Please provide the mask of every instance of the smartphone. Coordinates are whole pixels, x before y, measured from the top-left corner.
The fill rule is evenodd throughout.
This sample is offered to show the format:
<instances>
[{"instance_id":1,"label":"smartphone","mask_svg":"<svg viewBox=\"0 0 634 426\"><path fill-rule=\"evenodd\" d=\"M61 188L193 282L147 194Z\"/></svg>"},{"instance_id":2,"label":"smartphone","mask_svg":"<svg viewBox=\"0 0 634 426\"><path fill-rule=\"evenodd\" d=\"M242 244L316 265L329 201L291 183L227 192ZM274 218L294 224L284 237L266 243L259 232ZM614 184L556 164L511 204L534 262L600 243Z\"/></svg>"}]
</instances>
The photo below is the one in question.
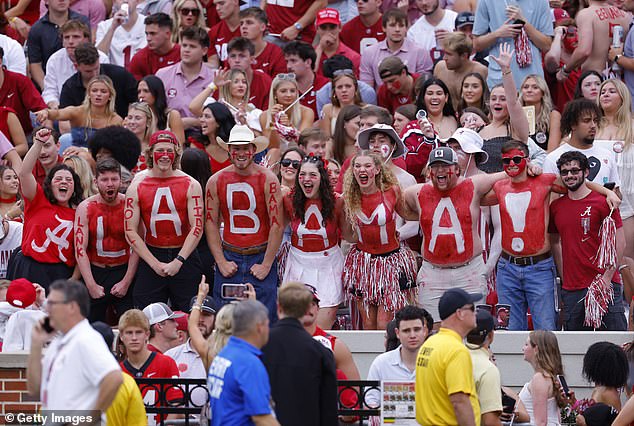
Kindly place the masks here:
<instances>
[{"instance_id":1,"label":"smartphone","mask_svg":"<svg viewBox=\"0 0 634 426\"><path fill-rule=\"evenodd\" d=\"M50 323L50 319L49 317L45 317L43 322L42 325L43 329L48 333L52 333L54 330Z\"/></svg>"},{"instance_id":2,"label":"smartphone","mask_svg":"<svg viewBox=\"0 0 634 426\"><path fill-rule=\"evenodd\" d=\"M125 23L126 22L127 24L128 20L129 12L129 7L128 3L122 3L120 7L122 11L124 11L126 15Z\"/></svg>"},{"instance_id":3,"label":"smartphone","mask_svg":"<svg viewBox=\"0 0 634 426\"><path fill-rule=\"evenodd\" d=\"M240 299L244 298L245 294L244 293L247 289L247 285L243 284L223 283L221 289L221 297L224 299Z\"/></svg>"},{"instance_id":4,"label":"smartphone","mask_svg":"<svg viewBox=\"0 0 634 426\"><path fill-rule=\"evenodd\" d=\"M525 21L521 19L516 19L513 23L514 25L518 25L518 24L523 26L525 25Z\"/></svg>"},{"instance_id":5,"label":"smartphone","mask_svg":"<svg viewBox=\"0 0 634 426\"><path fill-rule=\"evenodd\" d=\"M557 378L563 390L566 395L569 395L569 387L564 376L562 375L557 375Z\"/></svg>"},{"instance_id":6,"label":"smartphone","mask_svg":"<svg viewBox=\"0 0 634 426\"><path fill-rule=\"evenodd\" d=\"M606 189L613 190L614 190L615 186L615 182L607 182L603 185Z\"/></svg>"},{"instance_id":7,"label":"smartphone","mask_svg":"<svg viewBox=\"0 0 634 426\"><path fill-rule=\"evenodd\" d=\"M509 414L513 414L515 409L515 406L517 401L512 397L503 392L502 393L502 398L503 412Z\"/></svg>"}]
</instances>

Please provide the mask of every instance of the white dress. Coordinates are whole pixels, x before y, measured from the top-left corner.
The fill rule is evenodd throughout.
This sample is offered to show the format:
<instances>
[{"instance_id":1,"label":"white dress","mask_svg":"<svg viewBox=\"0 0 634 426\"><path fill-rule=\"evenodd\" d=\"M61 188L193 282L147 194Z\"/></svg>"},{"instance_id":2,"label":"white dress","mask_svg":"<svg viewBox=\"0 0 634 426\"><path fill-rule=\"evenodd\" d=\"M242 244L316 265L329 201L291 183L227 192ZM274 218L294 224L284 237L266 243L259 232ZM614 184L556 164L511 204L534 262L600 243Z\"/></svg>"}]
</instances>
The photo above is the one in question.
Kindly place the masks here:
<instances>
[{"instance_id":1,"label":"white dress","mask_svg":"<svg viewBox=\"0 0 634 426\"><path fill-rule=\"evenodd\" d=\"M554 397L552 397L547 400L547 426L560 426L561 422L560 411L556 401ZM525 384L519 394L520 399L524 405L530 417L530 425L534 424L533 421L534 417L533 410L533 403L532 396L529 389L529 383Z\"/></svg>"}]
</instances>

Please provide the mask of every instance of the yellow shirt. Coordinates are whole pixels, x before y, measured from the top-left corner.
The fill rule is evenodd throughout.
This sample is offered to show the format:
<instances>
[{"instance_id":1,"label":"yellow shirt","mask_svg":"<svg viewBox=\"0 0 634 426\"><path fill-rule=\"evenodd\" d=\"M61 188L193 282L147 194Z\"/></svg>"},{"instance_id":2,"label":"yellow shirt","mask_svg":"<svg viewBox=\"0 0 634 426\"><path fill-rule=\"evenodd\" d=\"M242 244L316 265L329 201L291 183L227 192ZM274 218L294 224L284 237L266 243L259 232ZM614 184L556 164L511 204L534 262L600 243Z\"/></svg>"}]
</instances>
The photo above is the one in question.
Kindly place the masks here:
<instances>
[{"instance_id":1,"label":"yellow shirt","mask_svg":"<svg viewBox=\"0 0 634 426\"><path fill-rule=\"evenodd\" d=\"M418 423L431 426L454 425L458 424L449 396L460 392L469 395L475 418L476 425L480 426L480 410L474 382L471 357L459 334L447 328L440 328L439 332L427 340L419 350L416 366L416 415Z\"/></svg>"},{"instance_id":2,"label":"yellow shirt","mask_svg":"<svg viewBox=\"0 0 634 426\"><path fill-rule=\"evenodd\" d=\"M107 426L147 426L148 420L140 391L134 379L126 373L122 373L123 377L123 382L118 391L112 404L106 412Z\"/></svg>"},{"instance_id":3,"label":"yellow shirt","mask_svg":"<svg viewBox=\"0 0 634 426\"><path fill-rule=\"evenodd\" d=\"M501 385L500 374L496 366L490 360L489 350L485 348L479 348L477 349L470 349L470 354L472 358L474 377L481 413L484 414L489 412L502 411Z\"/></svg>"}]
</instances>

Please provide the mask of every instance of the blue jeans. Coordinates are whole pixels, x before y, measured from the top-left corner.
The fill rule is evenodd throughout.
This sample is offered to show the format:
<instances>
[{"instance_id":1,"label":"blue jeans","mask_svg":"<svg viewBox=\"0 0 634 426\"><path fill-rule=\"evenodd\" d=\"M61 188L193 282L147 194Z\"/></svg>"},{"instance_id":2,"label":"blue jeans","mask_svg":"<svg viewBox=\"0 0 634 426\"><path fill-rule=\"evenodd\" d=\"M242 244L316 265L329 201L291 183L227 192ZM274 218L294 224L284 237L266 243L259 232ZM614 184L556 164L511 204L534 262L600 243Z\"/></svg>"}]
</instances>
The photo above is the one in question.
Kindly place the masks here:
<instances>
[{"instance_id":1,"label":"blue jeans","mask_svg":"<svg viewBox=\"0 0 634 426\"><path fill-rule=\"evenodd\" d=\"M221 291L222 283L230 283L234 284L251 283L255 289L257 300L263 303L267 308L269 312L269 318L272 324L277 320L277 289L278 285L277 264L276 259L273 263L267 276L264 280L259 280L251 274L250 269L253 265L262 263L264 258L265 252L249 255L243 255L226 250L224 250L224 255L227 261L231 261L235 262L238 268L237 273L230 277L224 277L220 272L217 265L215 266L213 296L214 300L222 305L229 303L232 300L223 299Z\"/></svg>"},{"instance_id":2,"label":"blue jeans","mask_svg":"<svg viewBox=\"0 0 634 426\"><path fill-rule=\"evenodd\" d=\"M516 265L501 257L498 262L497 269L497 288L499 303L511 305L509 325L509 330L527 330L528 326L526 309L530 307L534 329L555 330L556 326L555 301L555 284L556 270L552 256L533 265L521 266Z\"/></svg>"},{"instance_id":3,"label":"blue jeans","mask_svg":"<svg viewBox=\"0 0 634 426\"><path fill-rule=\"evenodd\" d=\"M562 299L564 307L564 330L570 331L589 330L595 329L583 325L585 318L585 308L584 299L588 289L577 290L571 291L562 289ZM612 304L608 305L608 311L603 318L601 327L597 330L622 331L626 331L627 325L623 304L623 285L612 282L614 294L614 300Z\"/></svg>"}]
</instances>

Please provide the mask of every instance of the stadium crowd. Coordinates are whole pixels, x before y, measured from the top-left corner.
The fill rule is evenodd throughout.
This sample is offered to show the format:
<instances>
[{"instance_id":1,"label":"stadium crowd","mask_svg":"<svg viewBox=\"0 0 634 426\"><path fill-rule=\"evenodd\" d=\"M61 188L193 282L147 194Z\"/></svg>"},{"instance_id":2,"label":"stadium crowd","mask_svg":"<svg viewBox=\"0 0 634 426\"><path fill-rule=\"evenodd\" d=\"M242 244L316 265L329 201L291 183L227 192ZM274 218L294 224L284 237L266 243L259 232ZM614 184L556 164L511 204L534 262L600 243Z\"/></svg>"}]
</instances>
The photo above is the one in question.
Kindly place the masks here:
<instances>
[{"instance_id":1,"label":"stadium crowd","mask_svg":"<svg viewBox=\"0 0 634 426\"><path fill-rule=\"evenodd\" d=\"M494 329L534 330L523 352L537 374L519 397L517 416L542 425L559 418L559 409L575 398L560 387L557 376L563 374L554 330L628 330L634 292L634 33L630 31L634 0L13 0L0 14L0 337L3 351L31 350L31 389L48 407L67 402L56 399L55 355L70 350L69 339L90 346L96 335L86 322L104 324L98 327L108 341L110 327L118 326L120 367L104 354L102 344L89 349L100 353L96 393L77 387L86 407L106 410L124 386L131 399L135 385L110 373L120 368L134 377L209 377L212 424L227 424L224 420L241 412L246 424L295 424L294 416L322 413L327 425L336 415L331 406L297 409L280 339L295 339L324 387L305 390L336 398L336 378L359 379L350 350L324 329L397 330L398 336L414 333L410 344L403 337L387 371L398 365L404 378L417 379L417 393L450 389L446 398L418 404L419 423L500 423L501 395L494 397L493 421L489 422L469 366L485 368ZM451 368L434 358L433 350L457 351L462 380L449 386L424 379L426 368ZM626 385L617 373L585 372L592 382L617 389ZM250 394L249 412L237 405L223 406L227 392ZM472 352L485 349L473 363L461 340L475 334ZM305 340L302 326L322 344L318 350ZM56 331L64 334L55 339L36 370L44 347ZM610 397L593 399L620 410ZM240 378L248 377L251 390L240 389ZM156 399L143 388L143 402ZM294 375L308 381L308 369ZM268 396L278 408L271 413ZM115 399L113 407L129 406Z\"/></svg>"}]
</instances>

